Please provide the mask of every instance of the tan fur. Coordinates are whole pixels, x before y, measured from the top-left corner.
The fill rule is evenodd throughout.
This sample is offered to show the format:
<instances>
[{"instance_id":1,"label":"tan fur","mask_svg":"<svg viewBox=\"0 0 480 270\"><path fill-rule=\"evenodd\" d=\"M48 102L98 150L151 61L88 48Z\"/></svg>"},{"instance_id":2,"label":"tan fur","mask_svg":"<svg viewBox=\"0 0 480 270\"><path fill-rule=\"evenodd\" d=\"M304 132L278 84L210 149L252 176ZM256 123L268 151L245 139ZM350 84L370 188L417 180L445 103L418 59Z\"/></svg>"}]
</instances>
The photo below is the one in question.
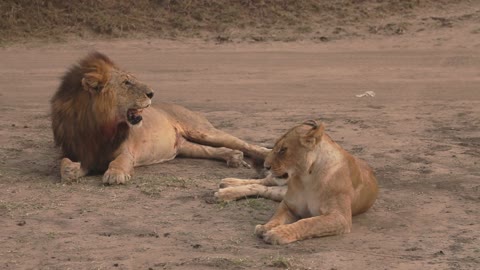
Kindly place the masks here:
<instances>
[{"instance_id":1,"label":"tan fur","mask_svg":"<svg viewBox=\"0 0 480 270\"><path fill-rule=\"evenodd\" d=\"M82 60L65 74L58 90L51 100L52 126L55 142L64 151L60 169L62 180L68 182L73 181L89 173L104 172L103 183L124 183L130 179L134 167L162 162L173 159L178 155L190 157L220 159L225 160L229 166L249 165L243 160L243 154L263 160L268 152L268 149L250 144L214 128L205 118L182 107L173 104L159 103L157 108L150 107L153 91L130 74L120 69L105 55L95 52ZM129 122L127 117L131 111L135 111L136 119L141 116L142 121Z\"/></svg>"},{"instance_id":2,"label":"tan fur","mask_svg":"<svg viewBox=\"0 0 480 270\"><path fill-rule=\"evenodd\" d=\"M265 160L265 167L273 173L264 179L256 180L252 179L246 180L232 178L222 179L221 188L215 195L219 200L227 201L243 198L247 196L259 196L281 201L280 205L271 220L264 225L257 225L255 229L256 235L263 238L265 242L273 244L284 244L309 238L346 233L350 232L352 224L352 216L365 212L372 206L376 199L378 191L377 181L372 170L366 162L354 157L334 142L324 132L324 126L313 121L309 121L291 129L277 141L274 147ZM283 183L275 182L275 177L288 176ZM283 184L288 186L274 186Z\"/></svg>"}]
</instances>

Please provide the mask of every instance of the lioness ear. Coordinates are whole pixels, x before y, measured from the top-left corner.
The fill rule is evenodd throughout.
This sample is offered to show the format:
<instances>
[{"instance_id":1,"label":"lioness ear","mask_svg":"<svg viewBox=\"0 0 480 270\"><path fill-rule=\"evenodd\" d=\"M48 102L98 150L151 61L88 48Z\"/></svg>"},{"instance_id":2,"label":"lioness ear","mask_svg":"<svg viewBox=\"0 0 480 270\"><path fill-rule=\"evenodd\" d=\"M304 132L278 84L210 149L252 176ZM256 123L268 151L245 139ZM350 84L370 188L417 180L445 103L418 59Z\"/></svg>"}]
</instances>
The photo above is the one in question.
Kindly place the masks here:
<instances>
[{"instance_id":1,"label":"lioness ear","mask_svg":"<svg viewBox=\"0 0 480 270\"><path fill-rule=\"evenodd\" d=\"M303 123L305 125L311 126L311 129L307 131L307 132L304 136L300 137L300 141L302 145L308 148L312 148L318 144L321 140L322 136L323 136L325 127L324 127L323 123L318 123L314 120L309 120Z\"/></svg>"},{"instance_id":2,"label":"lioness ear","mask_svg":"<svg viewBox=\"0 0 480 270\"><path fill-rule=\"evenodd\" d=\"M94 92L96 93L101 92L104 86L103 81L102 75L95 72L90 72L92 73L86 73L82 79L82 85L85 91Z\"/></svg>"}]
</instances>

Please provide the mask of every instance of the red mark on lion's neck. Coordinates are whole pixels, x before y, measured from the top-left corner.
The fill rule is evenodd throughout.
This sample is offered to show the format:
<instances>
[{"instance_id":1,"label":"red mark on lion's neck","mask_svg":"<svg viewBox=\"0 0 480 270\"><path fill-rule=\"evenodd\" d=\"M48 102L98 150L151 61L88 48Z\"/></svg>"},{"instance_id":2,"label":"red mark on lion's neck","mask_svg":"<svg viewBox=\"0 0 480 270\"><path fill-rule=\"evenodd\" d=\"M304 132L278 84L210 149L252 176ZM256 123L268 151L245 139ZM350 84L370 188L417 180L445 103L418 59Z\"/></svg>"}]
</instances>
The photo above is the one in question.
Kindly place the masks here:
<instances>
[{"instance_id":1,"label":"red mark on lion's neck","mask_svg":"<svg viewBox=\"0 0 480 270\"><path fill-rule=\"evenodd\" d=\"M112 141L116 135L118 122L116 121L112 121L112 122L104 124L101 130L104 137L106 139L110 141Z\"/></svg>"}]
</instances>

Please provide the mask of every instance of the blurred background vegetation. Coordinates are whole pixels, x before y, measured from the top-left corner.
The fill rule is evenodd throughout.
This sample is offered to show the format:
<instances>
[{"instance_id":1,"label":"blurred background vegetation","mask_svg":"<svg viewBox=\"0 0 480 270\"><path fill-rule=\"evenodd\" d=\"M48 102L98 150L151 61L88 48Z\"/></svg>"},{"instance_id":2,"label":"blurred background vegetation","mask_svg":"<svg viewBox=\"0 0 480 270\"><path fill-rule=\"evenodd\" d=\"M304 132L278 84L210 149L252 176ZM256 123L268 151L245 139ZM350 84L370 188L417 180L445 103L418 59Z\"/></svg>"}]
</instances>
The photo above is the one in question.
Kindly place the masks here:
<instances>
[{"instance_id":1,"label":"blurred background vegetation","mask_svg":"<svg viewBox=\"0 0 480 270\"><path fill-rule=\"evenodd\" d=\"M70 1L58 0L0 0L0 42L19 42L33 40L61 41L71 38L89 39L94 38L193 38L214 39L221 42L240 40L263 41L269 40L290 41L307 38L323 41L345 37L362 35L364 31L382 34L400 34L409 26L396 18L415 18L415 12L424 9L447 9L450 5L468 0L449 1L445 0L74 0ZM384 21L392 17L394 26L386 27Z\"/></svg>"}]
</instances>

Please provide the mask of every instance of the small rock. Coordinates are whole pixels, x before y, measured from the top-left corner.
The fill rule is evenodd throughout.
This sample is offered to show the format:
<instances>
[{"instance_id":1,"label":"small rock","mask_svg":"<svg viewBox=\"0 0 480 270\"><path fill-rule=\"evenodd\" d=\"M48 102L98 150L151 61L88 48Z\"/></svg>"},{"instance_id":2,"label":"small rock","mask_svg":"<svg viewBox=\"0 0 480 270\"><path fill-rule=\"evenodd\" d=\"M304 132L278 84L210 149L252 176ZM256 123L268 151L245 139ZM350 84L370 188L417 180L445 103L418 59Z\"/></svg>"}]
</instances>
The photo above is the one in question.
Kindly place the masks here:
<instances>
[{"instance_id":1,"label":"small rock","mask_svg":"<svg viewBox=\"0 0 480 270\"><path fill-rule=\"evenodd\" d=\"M22 220L18 222L17 223L18 226L22 226L26 225L26 221L24 220Z\"/></svg>"},{"instance_id":2,"label":"small rock","mask_svg":"<svg viewBox=\"0 0 480 270\"><path fill-rule=\"evenodd\" d=\"M216 204L217 202L216 198L212 196L208 197L205 197L204 199L205 203L210 204Z\"/></svg>"},{"instance_id":3,"label":"small rock","mask_svg":"<svg viewBox=\"0 0 480 270\"><path fill-rule=\"evenodd\" d=\"M328 37L322 36L318 38L320 39L319 40L323 42L325 42L329 41Z\"/></svg>"},{"instance_id":4,"label":"small rock","mask_svg":"<svg viewBox=\"0 0 480 270\"><path fill-rule=\"evenodd\" d=\"M202 246L199 244L193 244L192 247L196 249L200 248Z\"/></svg>"}]
</instances>

